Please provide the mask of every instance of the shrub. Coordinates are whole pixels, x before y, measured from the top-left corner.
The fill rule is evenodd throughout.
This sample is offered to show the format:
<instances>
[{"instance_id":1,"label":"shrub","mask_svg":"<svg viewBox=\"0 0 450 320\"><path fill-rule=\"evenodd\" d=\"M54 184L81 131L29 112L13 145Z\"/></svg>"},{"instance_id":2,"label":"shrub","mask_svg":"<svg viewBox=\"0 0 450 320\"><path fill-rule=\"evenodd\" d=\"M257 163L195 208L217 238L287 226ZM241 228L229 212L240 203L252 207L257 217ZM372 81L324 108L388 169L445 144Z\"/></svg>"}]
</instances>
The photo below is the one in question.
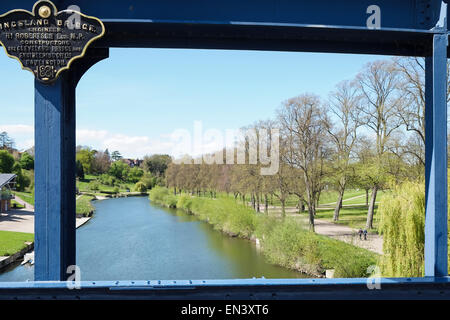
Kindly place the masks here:
<instances>
[{"instance_id":1,"label":"shrub","mask_svg":"<svg viewBox=\"0 0 450 320\"><path fill-rule=\"evenodd\" d=\"M158 186L156 186L150 191L150 195L149 197L151 201L159 204L163 204L163 200L165 196L169 194L169 190L166 188Z\"/></svg>"},{"instance_id":2,"label":"shrub","mask_svg":"<svg viewBox=\"0 0 450 320\"><path fill-rule=\"evenodd\" d=\"M99 182L95 180L89 183L89 190L93 191L95 192L99 190L100 186Z\"/></svg>"},{"instance_id":3,"label":"shrub","mask_svg":"<svg viewBox=\"0 0 450 320\"><path fill-rule=\"evenodd\" d=\"M183 209L190 213L192 213L192 199L189 195L183 194L179 196L178 199L176 206L178 208Z\"/></svg>"},{"instance_id":4,"label":"shrub","mask_svg":"<svg viewBox=\"0 0 450 320\"><path fill-rule=\"evenodd\" d=\"M144 193L148 190L147 189L146 185L142 182L137 182L135 186L135 189L137 192Z\"/></svg>"}]
</instances>

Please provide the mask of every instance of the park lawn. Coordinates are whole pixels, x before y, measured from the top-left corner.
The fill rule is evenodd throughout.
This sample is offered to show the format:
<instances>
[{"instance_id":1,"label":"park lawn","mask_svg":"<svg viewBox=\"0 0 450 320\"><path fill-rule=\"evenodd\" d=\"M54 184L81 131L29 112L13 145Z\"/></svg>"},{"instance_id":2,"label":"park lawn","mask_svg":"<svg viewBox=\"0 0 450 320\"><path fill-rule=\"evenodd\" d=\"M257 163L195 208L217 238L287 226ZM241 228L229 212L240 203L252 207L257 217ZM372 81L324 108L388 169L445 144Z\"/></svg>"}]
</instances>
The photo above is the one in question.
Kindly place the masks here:
<instances>
[{"instance_id":1,"label":"park lawn","mask_svg":"<svg viewBox=\"0 0 450 320\"><path fill-rule=\"evenodd\" d=\"M320 197L319 201L319 205L324 204L330 204L327 206L333 206L336 202L338 198L338 192L334 190L330 190L328 191L322 191ZM345 191L343 199L345 200L353 197L358 196L365 195L365 190L349 189ZM289 195L286 202L286 207L296 207L298 204L298 197L294 195ZM281 204L278 198L274 196L273 199L273 206L280 206ZM356 199L354 200L362 202L360 203L365 203L365 197L361 197L362 200ZM247 199L250 201L250 198Z\"/></svg>"},{"instance_id":2,"label":"park lawn","mask_svg":"<svg viewBox=\"0 0 450 320\"><path fill-rule=\"evenodd\" d=\"M357 229L361 228L365 228L367 216L368 207L364 205L365 206L343 207L340 211L339 221L335 222L338 224L345 225ZM333 221L334 207L329 209L323 209L325 210L317 209L315 218L322 219L326 220ZM377 207L376 205L373 223L374 229L369 231L377 232L378 225L377 212Z\"/></svg>"},{"instance_id":3,"label":"park lawn","mask_svg":"<svg viewBox=\"0 0 450 320\"><path fill-rule=\"evenodd\" d=\"M29 204L33 205L34 207L35 202L34 198L34 194L30 192L22 192L14 191L13 193Z\"/></svg>"},{"instance_id":4,"label":"park lawn","mask_svg":"<svg viewBox=\"0 0 450 320\"><path fill-rule=\"evenodd\" d=\"M343 202L343 205L353 205L358 204L365 205L366 201L365 193L364 191L364 196L354 199L346 201ZM388 190L380 190L382 191L378 191L377 194L376 203L380 202L383 197L391 191ZM369 192L369 202L370 200L371 195Z\"/></svg>"},{"instance_id":5,"label":"park lawn","mask_svg":"<svg viewBox=\"0 0 450 320\"><path fill-rule=\"evenodd\" d=\"M338 198L338 192L333 190L329 191L322 191L320 197L319 201L319 205L323 204L327 204L331 203L335 204ZM345 190L343 200L366 194L364 190L350 189L349 190Z\"/></svg>"},{"instance_id":6,"label":"park lawn","mask_svg":"<svg viewBox=\"0 0 450 320\"><path fill-rule=\"evenodd\" d=\"M25 208L25 207L17 202L18 201L12 200L11 203L12 208L14 208L14 205L16 209L21 209Z\"/></svg>"},{"instance_id":7,"label":"park lawn","mask_svg":"<svg viewBox=\"0 0 450 320\"><path fill-rule=\"evenodd\" d=\"M84 216L85 217L89 216L90 213L94 211L94 207L91 202L94 198L93 196L87 195L83 195L77 199L76 202L76 214L80 214Z\"/></svg>"},{"instance_id":8,"label":"park lawn","mask_svg":"<svg viewBox=\"0 0 450 320\"><path fill-rule=\"evenodd\" d=\"M80 192L93 192L89 187L90 182L97 180L98 180L99 177L95 175L85 175L85 178L81 180L77 178L77 187ZM110 193L114 191L115 187L116 186L111 186L103 184L99 181L99 188L98 193L106 192ZM126 192L127 187L131 192L134 188L135 184L122 182L118 187L120 192Z\"/></svg>"},{"instance_id":9,"label":"park lawn","mask_svg":"<svg viewBox=\"0 0 450 320\"><path fill-rule=\"evenodd\" d=\"M9 256L14 254L25 248L26 246L25 242L34 242L34 234L30 233L24 233L4 231L0 231L0 256Z\"/></svg>"}]
</instances>

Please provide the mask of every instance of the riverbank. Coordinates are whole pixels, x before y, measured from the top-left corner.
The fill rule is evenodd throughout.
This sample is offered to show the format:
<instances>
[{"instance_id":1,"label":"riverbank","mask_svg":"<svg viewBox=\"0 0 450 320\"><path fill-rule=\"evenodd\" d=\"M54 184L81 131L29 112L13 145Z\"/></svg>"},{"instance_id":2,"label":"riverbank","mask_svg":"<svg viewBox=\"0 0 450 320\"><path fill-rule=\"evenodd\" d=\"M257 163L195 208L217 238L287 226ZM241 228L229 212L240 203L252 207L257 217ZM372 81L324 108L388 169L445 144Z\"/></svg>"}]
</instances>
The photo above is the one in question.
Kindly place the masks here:
<instances>
[{"instance_id":1,"label":"riverbank","mask_svg":"<svg viewBox=\"0 0 450 320\"><path fill-rule=\"evenodd\" d=\"M263 214L258 214L253 210L229 198L219 198L215 199L191 196L187 194L177 195L172 194L167 188L156 187L150 191L150 200L154 203L167 207L181 209L212 225L215 229L223 232L231 236L238 237L259 242L262 251L268 262L318 277L323 277L327 269L335 270L334 277L368 277L367 271L368 267L377 263L378 255L369 251L338 240L333 239L310 232L304 224L292 218L280 219L269 217Z\"/></svg>"}]
</instances>

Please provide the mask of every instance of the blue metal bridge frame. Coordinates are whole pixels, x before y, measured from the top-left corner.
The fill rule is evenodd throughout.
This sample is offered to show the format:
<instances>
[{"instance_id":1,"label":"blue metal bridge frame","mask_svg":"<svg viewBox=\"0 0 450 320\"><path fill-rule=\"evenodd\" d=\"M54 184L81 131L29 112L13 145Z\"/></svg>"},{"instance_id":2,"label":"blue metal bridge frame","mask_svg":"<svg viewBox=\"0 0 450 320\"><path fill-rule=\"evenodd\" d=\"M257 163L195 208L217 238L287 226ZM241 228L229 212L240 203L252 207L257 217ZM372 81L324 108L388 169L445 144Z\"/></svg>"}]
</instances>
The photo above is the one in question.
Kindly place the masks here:
<instances>
[{"instance_id":1,"label":"blue metal bridge frame","mask_svg":"<svg viewBox=\"0 0 450 320\"><path fill-rule=\"evenodd\" d=\"M296 0L122 0L118 1L96 0L54 0L59 11L77 4L83 13L100 18L106 26L105 36L93 44L84 58L79 60L51 86L35 81L35 162L35 281L20 283L0 283L0 299L173 299L177 298L200 299L257 298L266 299L317 299L354 298L358 299L423 298L450 298L450 281L448 277L447 226L447 59L449 55L447 21L447 0ZM107 58L110 47L220 49L324 52L413 56L426 57L426 205L425 248L425 278L380 279L381 290L368 290L367 279L269 279L149 281L81 282L81 289L67 289L67 267L75 264L75 94L77 83L92 65ZM15 9L32 10L35 0L1 0L0 14ZM377 5L380 10L381 28L369 28L367 24L371 5Z\"/></svg>"}]
</instances>

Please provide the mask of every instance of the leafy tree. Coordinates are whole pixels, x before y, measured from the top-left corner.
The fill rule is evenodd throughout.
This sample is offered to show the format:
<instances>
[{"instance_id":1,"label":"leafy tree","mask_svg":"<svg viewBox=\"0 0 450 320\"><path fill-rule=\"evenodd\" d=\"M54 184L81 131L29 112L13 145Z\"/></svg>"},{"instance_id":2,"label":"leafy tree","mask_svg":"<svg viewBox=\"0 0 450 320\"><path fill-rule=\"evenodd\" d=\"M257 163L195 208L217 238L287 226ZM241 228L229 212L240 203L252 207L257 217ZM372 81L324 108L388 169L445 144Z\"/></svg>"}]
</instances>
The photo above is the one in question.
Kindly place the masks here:
<instances>
[{"instance_id":1,"label":"leafy tree","mask_svg":"<svg viewBox=\"0 0 450 320\"><path fill-rule=\"evenodd\" d=\"M7 132L4 132L0 133L0 149L7 150L11 151L13 149L14 145L14 140L8 136Z\"/></svg>"},{"instance_id":2,"label":"leafy tree","mask_svg":"<svg viewBox=\"0 0 450 320\"><path fill-rule=\"evenodd\" d=\"M13 156L6 150L0 150L0 173L12 173L15 161Z\"/></svg>"},{"instance_id":3,"label":"leafy tree","mask_svg":"<svg viewBox=\"0 0 450 320\"><path fill-rule=\"evenodd\" d=\"M122 159L123 158L119 151L113 151L111 155L111 159L115 162Z\"/></svg>"},{"instance_id":4,"label":"leafy tree","mask_svg":"<svg viewBox=\"0 0 450 320\"><path fill-rule=\"evenodd\" d=\"M76 177L80 179L84 179L85 175L84 173L84 169L82 164L80 160L76 160Z\"/></svg>"},{"instance_id":5,"label":"leafy tree","mask_svg":"<svg viewBox=\"0 0 450 320\"><path fill-rule=\"evenodd\" d=\"M21 156L20 160L19 162L22 168L26 170L30 170L34 169L34 158L26 152L24 152Z\"/></svg>"},{"instance_id":6,"label":"leafy tree","mask_svg":"<svg viewBox=\"0 0 450 320\"><path fill-rule=\"evenodd\" d=\"M144 174L144 171L141 169L137 167L130 168L127 176L127 181L131 182L132 183L137 183L141 178Z\"/></svg>"},{"instance_id":7,"label":"leafy tree","mask_svg":"<svg viewBox=\"0 0 450 320\"><path fill-rule=\"evenodd\" d=\"M21 167L19 163L17 162L16 162L13 167L12 172L16 174L16 184L15 186L17 191L23 191L29 186L31 181L30 180L26 175L24 175Z\"/></svg>"},{"instance_id":8,"label":"leafy tree","mask_svg":"<svg viewBox=\"0 0 450 320\"><path fill-rule=\"evenodd\" d=\"M140 182L141 182L146 186L147 190L151 189L156 185L156 181L155 177L154 177L149 173L143 173L145 174L141 177Z\"/></svg>"},{"instance_id":9,"label":"leafy tree","mask_svg":"<svg viewBox=\"0 0 450 320\"><path fill-rule=\"evenodd\" d=\"M89 174L93 173L93 168L94 156L96 152L96 151L91 150L88 148L84 148L80 150L79 150L76 155L76 160L80 161L83 167L83 170L85 174Z\"/></svg>"},{"instance_id":10,"label":"leafy tree","mask_svg":"<svg viewBox=\"0 0 450 320\"><path fill-rule=\"evenodd\" d=\"M151 173L155 176L163 176L168 166L172 161L171 157L168 155L163 155L158 154L150 156L145 156L144 159L143 165L145 170Z\"/></svg>"},{"instance_id":11,"label":"leafy tree","mask_svg":"<svg viewBox=\"0 0 450 320\"><path fill-rule=\"evenodd\" d=\"M110 175L118 179L119 180L125 181L127 179L130 169L128 165L121 161L116 161L114 162L113 162L108 172Z\"/></svg>"}]
</instances>

